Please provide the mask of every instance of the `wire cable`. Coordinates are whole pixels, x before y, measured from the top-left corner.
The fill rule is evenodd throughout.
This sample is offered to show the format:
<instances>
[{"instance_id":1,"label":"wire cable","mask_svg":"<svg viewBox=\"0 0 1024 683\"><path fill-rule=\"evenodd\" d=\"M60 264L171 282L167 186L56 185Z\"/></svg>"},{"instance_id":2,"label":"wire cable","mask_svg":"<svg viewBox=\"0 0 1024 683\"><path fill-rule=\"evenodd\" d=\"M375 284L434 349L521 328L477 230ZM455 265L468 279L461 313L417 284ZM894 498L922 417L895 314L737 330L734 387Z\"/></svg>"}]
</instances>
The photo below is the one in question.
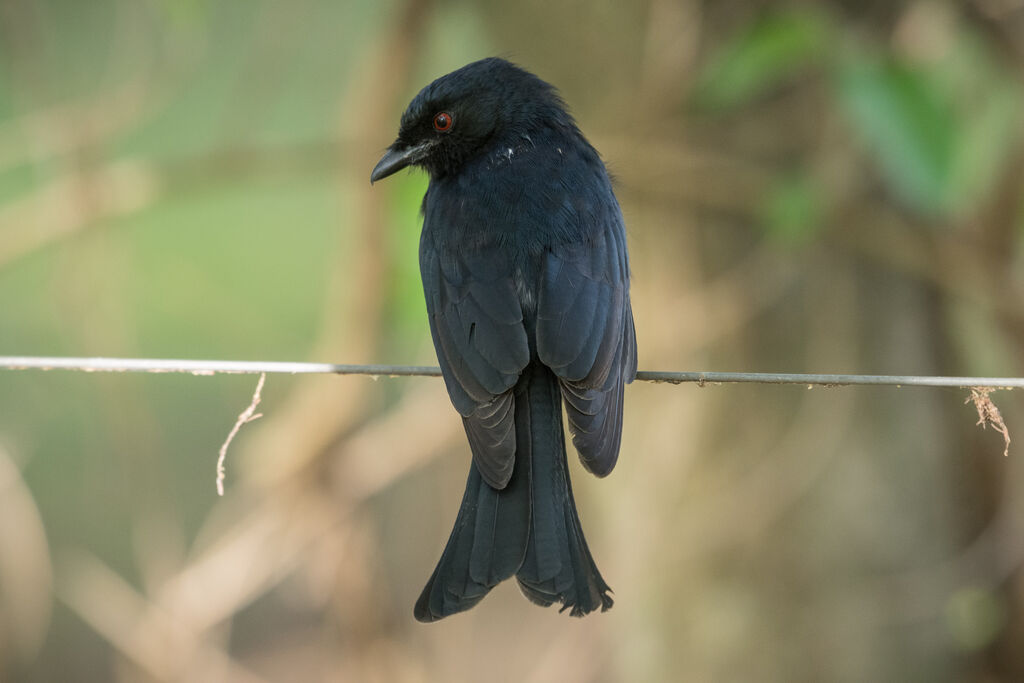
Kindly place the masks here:
<instances>
[{"instance_id":1,"label":"wire cable","mask_svg":"<svg viewBox=\"0 0 1024 683\"><path fill-rule=\"evenodd\" d=\"M363 375L375 377L440 376L440 369L435 366L365 365L294 362L167 359L0 356L0 370L59 370L89 372L185 373L194 375L275 373L280 374L314 374ZM892 375L710 372L682 372L640 371L636 380L671 384L694 383L699 385L733 383L790 384L816 386L847 386L854 385L951 387L960 388L985 387L1008 389L1024 387L1024 378Z\"/></svg>"}]
</instances>

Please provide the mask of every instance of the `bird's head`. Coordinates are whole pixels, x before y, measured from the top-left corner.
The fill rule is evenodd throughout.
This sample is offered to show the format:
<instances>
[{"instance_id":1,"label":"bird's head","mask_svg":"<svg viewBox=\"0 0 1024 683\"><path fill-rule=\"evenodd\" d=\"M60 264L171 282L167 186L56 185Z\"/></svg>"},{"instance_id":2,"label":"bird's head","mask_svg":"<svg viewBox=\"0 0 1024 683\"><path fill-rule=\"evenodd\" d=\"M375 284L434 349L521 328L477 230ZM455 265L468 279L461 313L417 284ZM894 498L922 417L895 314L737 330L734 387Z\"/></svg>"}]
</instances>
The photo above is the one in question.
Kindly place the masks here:
<instances>
[{"instance_id":1,"label":"bird's head","mask_svg":"<svg viewBox=\"0 0 1024 683\"><path fill-rule=\"evenodd\" d=\"M530 131L544 125L573 126L572 120L554 88L534 75L500 58L488 58L467 65L432 82L412 100L402 117L398 137L371 172L371 184L411 165L423 167L435 178L456 172L468 159L485 152L491 145L502 146L519 137L528 137Z\"/></svg>"}]
</instances>

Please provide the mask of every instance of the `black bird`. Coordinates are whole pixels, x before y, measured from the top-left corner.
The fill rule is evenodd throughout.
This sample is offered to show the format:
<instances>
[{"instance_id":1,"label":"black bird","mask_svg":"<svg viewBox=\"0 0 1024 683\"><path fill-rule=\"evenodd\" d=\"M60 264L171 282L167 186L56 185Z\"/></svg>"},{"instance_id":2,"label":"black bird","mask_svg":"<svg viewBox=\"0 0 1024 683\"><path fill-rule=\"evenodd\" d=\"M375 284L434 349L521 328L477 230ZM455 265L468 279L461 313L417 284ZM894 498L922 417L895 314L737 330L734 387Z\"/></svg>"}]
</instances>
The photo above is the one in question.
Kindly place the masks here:
<instances>
[{"instance_id":1,"label":"black bird","mask_svg":"<svg viewBox=\"0 0 1024 683\"><path fill-rule=\"evenodd\" d=\"M614 603L585 541L571 490L560 409L564 403L575 447L585 468L601 478L612 472L620 449L624 384L633 381L638 363L629 292L629 267L623 218L602 160L577 127L554 87L505 60L489 57L435 80L416 96L402 116L399 135L372 172L371 183L412 165L426 169L431 179L422 206L424 221L420 246L420 266L433 341L451 401L461 415L472 452L472 462L461 506L445 551L415 606L416 619L430 622L473 607L499 582L514 575L525 597L544 607L558 601L576 617Z\"/></svg>"}]
</instances>

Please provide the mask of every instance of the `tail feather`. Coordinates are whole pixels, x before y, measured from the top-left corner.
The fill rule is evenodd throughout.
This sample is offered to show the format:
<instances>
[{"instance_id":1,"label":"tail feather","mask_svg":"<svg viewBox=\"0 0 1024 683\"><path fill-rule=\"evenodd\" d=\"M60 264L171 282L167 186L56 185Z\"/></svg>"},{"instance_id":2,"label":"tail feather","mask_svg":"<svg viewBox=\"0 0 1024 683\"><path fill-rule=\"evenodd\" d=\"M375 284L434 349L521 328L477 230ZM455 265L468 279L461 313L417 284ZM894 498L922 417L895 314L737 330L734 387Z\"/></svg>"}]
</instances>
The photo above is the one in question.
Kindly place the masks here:
<instances>
[{"instance_id":1,"label":"tail feather","mask_svg":"<svg viewBox=\"0 0 1024 683\"><path fill-rule=\"evenodd\" d=\"M516 577L523 594L532 601L545 606L560 601L563 610L569 609L572 616L582 616L598 609L607 610L613 603L608 586L597 569L585 540L573 497L568 471L560 409L561 391L553 376L539 377L531 394L531 411L556 416L542 425L536 425L533 434L536 444L547 446L534 452L534 512L531 535L525 560Z\"/></svg>"},{"instance_id":2,"label":"tail feather","mask_svg":"<svg viewBox=\"0 0 1024 683\"><path fill-rule=\"evenodd\" d=\"M486 595L491 588L472 579L470 575L470 565L476 504L483 481L473 466L468 478L464 495L456 522L446 547L439 562L414 607L414 614L417 620L424 622L436 621L446 615L470 609Z\"/></svg>"},{"instance_id":3,"label":"tail feather","mask_svg":"<svg viewBox=\"0 0 1024 683\"><path fill-rule=\"evenodd\" d=\"M414 614L419 621L433 621L473 607L497 584L515 574L525 597L544 607L558 601L576 617L598 609L607 610L612 604L609 588L599 573L585 541L570 486L561 417L560 389L556 377L547 369L537 365L526 372L515 389L516 460L512 476L504 489L495 489L485 483L472 463L464 496L451 536L438 564L416 604Z\"/></svg>"},{"instance_id":4,"label":"tail feather","mask_svg":"<svg viewBox=\"0 0 1024 683\"><path fill-rule=\"evenodd\" d=\"M531 464L528 457L524 463L517 463L513 475L503 490L494 489L485 482L480 482L470 561L470 576L478 583L490 587L512 576L523 562L529 533Z\"/></svg>"}]
</instances>

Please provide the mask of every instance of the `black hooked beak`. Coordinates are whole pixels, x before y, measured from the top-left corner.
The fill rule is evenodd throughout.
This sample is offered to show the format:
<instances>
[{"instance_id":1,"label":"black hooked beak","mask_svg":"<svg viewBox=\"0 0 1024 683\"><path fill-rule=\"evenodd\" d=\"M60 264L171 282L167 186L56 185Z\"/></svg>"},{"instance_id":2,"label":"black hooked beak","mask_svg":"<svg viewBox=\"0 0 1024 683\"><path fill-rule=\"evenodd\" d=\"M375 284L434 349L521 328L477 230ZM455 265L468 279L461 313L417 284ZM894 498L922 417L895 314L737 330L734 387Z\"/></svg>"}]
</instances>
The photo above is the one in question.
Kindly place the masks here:
<instances>
[{"instance_id":1,"label":"black hooked beak","mask_svg":"<svg viewBox=\"0 0 1024 683\"><path fill-rule=\"evenodd\" d=\"M392 145L372 170L370 178L371 184L389 176L410 165L416 163L425 157L436 141L429 140L411 147L402 147L398 141Z\"/></svg>"}]
</instances>

